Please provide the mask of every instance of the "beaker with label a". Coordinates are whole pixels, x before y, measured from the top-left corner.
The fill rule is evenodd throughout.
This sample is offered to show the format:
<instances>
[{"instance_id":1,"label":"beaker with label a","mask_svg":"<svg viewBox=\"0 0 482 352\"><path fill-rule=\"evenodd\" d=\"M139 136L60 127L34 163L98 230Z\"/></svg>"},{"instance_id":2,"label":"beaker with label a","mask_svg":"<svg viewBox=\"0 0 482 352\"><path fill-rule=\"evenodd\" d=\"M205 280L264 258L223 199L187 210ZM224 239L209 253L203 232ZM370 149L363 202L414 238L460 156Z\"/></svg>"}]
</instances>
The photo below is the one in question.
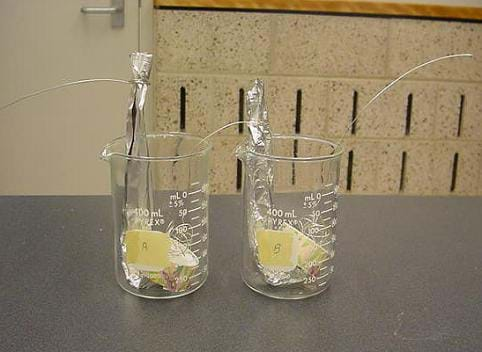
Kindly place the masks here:
<instances>
[{"instance_id":1,"label":"beaker with label a","mask_svg":"<svg viewBox=\"0 0 482 352\"><path fill-rule=\"evenodd\" d=\"M342 148L338 143L313 137L297 135L273 135L271 142L271 151L269 155L259 153L245 145L238 146L237 154L244 167L244 219L242 276L245 283L256 292L275 298L284 299L299 299L309 297L322 292L327 288L334 269L333 265L338 186L340 163ZM271 189L266 190L268 182Z\"/></svg>"},{"instance_id":2,"label":"beaker with label a","mask_svg":"<svg viewBox=\"0 0 482 352\"><path fill-rule=\"evenodd\" d=\"M198 137L183 132L146 135L149 156L128 155L124 136L105 146L100 158L109 162L111 174L111 186L114 216L115 260L116 277L119 284L123 289L135 295L148 298L172 298L189 294L202 286L208 276L208 157L212 145Z\"/></svg>"}]
</instances>

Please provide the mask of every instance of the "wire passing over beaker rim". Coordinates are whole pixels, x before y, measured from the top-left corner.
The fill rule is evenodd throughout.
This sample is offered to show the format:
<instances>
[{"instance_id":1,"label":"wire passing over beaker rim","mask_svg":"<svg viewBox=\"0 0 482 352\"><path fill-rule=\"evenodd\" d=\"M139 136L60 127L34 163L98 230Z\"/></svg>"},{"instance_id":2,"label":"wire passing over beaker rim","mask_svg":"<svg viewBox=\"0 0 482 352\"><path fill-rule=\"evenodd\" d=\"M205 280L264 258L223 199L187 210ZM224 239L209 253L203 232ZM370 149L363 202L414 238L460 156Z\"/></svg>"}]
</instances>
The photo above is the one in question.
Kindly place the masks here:
<instances>
[{"instance_id":1,"label":"wire passing over beaker rim","mask_svg":"<svg viewBox=\"0 0 482 352\"><path fill-rule=\"evenodd\" d=\"M196 148L189 148L190 152L164 156L151 156L155 154L155 151L150 156L134 155L128 155L125 150L125 136L118 137L105 146L100 154L100 158L107 161L113 157L119 157L130 160L147 161L178 161L202 155L209 151L212 147L211 143L198 136L182 132L166 132L162 133L148 134L146 137L151 140L154 140L160 138L171 138L185 141L187 140L192 141L192 145ZM125 152L115 151L120 149ZM174 139L172 143L177 143Z\"/></svg>"},{"instance_id":2,"label":"wire passing over beaker rim","mask_svg":"<svg viewBox=\"0 0 482 352\"><path fill-rule=\"evenodd\" d=\"M317 137L302 135L288 135L274 134L272 138L274 140L287 140L311 142L311 143L323 146L327 146L332 150L328 155L328 153L319 155L309 156L288 156L272 154L265 154L244 148L244 153L271 160L278 161L303 162L309 162L335 159L340 157L344 151L342 145L331 140L318 138Z\"/></svg>"}]
</instances>

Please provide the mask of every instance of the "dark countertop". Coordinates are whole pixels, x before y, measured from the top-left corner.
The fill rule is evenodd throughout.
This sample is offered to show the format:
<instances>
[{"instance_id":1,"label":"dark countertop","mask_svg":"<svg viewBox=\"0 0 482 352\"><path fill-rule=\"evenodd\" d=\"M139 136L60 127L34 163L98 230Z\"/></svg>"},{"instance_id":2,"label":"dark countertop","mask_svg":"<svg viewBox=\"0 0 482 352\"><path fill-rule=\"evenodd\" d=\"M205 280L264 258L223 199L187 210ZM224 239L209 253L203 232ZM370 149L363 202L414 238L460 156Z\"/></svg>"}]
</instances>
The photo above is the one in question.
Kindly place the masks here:
<instances>
[{"instance_id":1,"label":"dark countertop","mask_svg":"<svg viewBox=\"0 0 482 352\"><path fill-rule=\"evenodd\" d=\"M322 295L300 301L278 301L254 293L242 283L239 272L242 217L240 197L220 196L211 198L210 227L210 275L204 287L187 297L166 301L155 301L138 298L128 294L118 287L114 277L111 204L109 197L0 197L1 244L0 249L0 351L333 351L482 351L482 198L436 198L345 196L340 201L335 272L331 287Z\"/></svg>"}]
</instances>

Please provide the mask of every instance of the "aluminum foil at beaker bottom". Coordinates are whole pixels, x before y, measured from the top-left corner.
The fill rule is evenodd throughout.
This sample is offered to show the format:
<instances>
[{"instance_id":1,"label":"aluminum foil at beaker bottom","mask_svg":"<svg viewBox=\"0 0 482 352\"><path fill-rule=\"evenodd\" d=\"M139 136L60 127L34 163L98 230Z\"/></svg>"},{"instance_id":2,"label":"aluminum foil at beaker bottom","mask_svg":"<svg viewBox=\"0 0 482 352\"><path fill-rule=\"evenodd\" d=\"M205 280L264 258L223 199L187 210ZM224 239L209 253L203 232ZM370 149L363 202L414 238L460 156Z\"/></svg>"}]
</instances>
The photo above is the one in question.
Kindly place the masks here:
<instances>
[{"instance_id":1,"label":"aluminum foil at beaker bottom","mask_svg":"<svg viewBox=\"0 0 482 352\"><path fill-rule=\"evenodd\" d=\"M334 269L333 264L339 171L342 148L334 142L306 136L286 136L274 135L272 139L272 150L270 155L260 154L241 145L238 149L238 157L243 161L244 171L244 219L242 277L246 284L255 291L264 295L281 299L300 299L316 295L327 289ZM260 165L264 165L271 168L272 176L270 195L270 204L265 214L260 214L260 209L266 209L256 205L259 186L266 187L266 183L255 179L260 170L250 170ZM266 163L252 162L265 159Z\"/></svg>"},{"instance_id":2,"label":"aluminum foil at beaker bottom","mask_svg":"<svg viewBox=\"0 0 482 352\"><path fill-rule=\"evenodd\" d=\"M200 288L208 276L208 157L211 146L206 142L200 143L202 138L182 133L167 133L147 136L149 156L129 156L126 152L126 143L123 137L117 139L105 147L101 157L110 163L114 217L115 261L116 277L119 284L123 289L135 295L148 298L173 298L188 294Z\"/></svg>"}]
</instances>

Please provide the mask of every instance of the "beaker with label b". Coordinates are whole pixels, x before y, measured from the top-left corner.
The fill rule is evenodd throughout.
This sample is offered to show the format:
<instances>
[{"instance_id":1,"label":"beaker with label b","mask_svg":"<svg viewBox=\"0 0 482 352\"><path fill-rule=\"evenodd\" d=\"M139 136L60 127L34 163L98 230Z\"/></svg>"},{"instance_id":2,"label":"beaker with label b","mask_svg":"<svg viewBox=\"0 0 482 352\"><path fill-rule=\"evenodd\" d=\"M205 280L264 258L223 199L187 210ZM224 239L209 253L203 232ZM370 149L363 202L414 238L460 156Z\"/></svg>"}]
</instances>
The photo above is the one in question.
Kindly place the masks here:
<instances>
[{"instance_id":1,"label":"beaker with label b","mask_svg":"<svg viewBox=\"0 0 482 352\"><path fill-rule=\"evenodd\" d=\"M284 299L300 299L319 294L327 288L334 269L333 265L338 186L340 163L340 157L343 151L339 144L318 138L299 135L272 135L270 154L263 154L243 145L238 147L237 153L244 166L244 219L242 276L245 283L256 292L275 298ZM270 189L267 193L266 180L269 180Z\"/></svg>"}]
</instances>

